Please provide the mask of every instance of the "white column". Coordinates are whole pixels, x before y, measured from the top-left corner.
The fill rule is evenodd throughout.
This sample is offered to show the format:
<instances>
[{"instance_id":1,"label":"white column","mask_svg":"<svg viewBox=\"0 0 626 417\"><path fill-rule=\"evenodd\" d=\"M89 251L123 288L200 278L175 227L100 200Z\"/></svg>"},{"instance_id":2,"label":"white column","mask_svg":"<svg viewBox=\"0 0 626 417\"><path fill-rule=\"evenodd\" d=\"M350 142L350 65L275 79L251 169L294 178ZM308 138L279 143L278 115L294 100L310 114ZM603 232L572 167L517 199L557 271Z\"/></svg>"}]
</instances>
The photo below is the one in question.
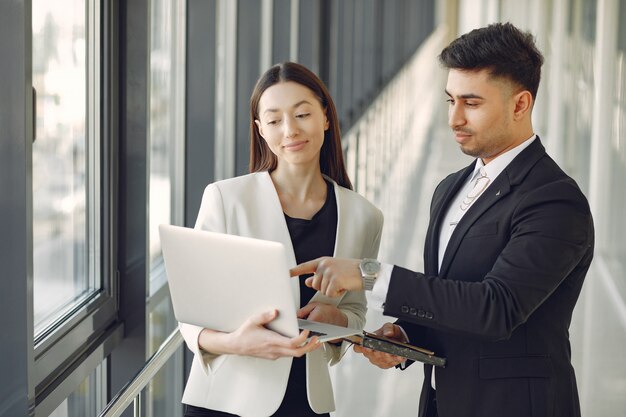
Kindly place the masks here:
<instances>
[{"instance_id":1,"label":"white column","mask_svg":"<svg viewBox=\"0 0 626 417\"><path fill-rule=\"evenodd\" d=\"M564 161L563 151L565 138L564 135L564 108L563 104L564 74L564 52L566 49L566 19L569 14L568 9L567 0L555 0L552 13L552 32L548 51L544 51L544 56L549 57L547 82L550 88L543 91L549 91L548 104L548 118L547 133L545 142L547 151L556 162L560 164Z\"/></svg>"},{"instance_id":2,"label":"white column","mask_svg":"<svg viewBox=\"0 0 626 417\"><path fill-rule=\"evenodd\" d=\"M185 165L185 141L177 138L185 138L185 120L186 108L185 104L186 62L186 6L187 2L184 0L177 0L174 2L173 25L174 30L173 55L174 59L172 67L174 83L173 89L174 107L174 124L173 133L175 138L172 142L175 155L174 161L173 180L173 184L172 189L175 194L172 200L172 219L174 224L183 225L184 221Z\"/></svg>"},{"instance_id":3,"label":"white column","mask_svg":"<svg viewBox=\"0 0 626 417\"><path fill-rule=\"evenodd\" d=\"M219 0L217 4L218 23L217 32L216 76L215 131L215 179L218 180L235 176L235 131L236 65L237 30L237 1L225 0Z\"/></svg>"},{"instance_id":4,"label":"white column","mask_svg":"<svg viewBox=\"0 0 626 417\"><path fill-rule=\"evenodd\" d=\"M291 0L290 29L290 52L289 56L291 61L296 62L298 61L298 54L299 26L299 0Z\"/></svg>"},{"instance_id":5,"label":"white column","mask_svg":"<svg viewBox=\"0 0 626 417\"><path fill-rule=\"evenodd\" d=\"M617 0L598 0L596 31L596 44L594 74L595 90L592 125L589 198L592 211L596 220L596 235L600 237L609 235L606 232L609 226L603 219L602 207L606 207L610 202L608 184L610 164L607 160L611 150L612 123L614 100L614 79L617 44L619 6ZM598 240L597 244L600 250L605 242Z\"/></svg>"},{"instance_id":6,"label":"white column","mask_svg":"<svg viewBox=\"0 0 626 417\"><path fill-rule=\"evenodd\" d=\"M607 245L605 236L610 225L602 210L610 204L610 196L608 186L610 178L610 164L608 160L611 150L612 121L614 100L614 73L617 43L618 25L618 0L599 0L597 8L596 29L596 45L594 61L594 80L595 84L591 136L589 200L595 221L596 249L596 265L589 271L593 271L594 275L607 276L608 274L598 267L604 264L602 257L602 249ZM589 337L592 328L597 325L597 319L594 315L593 296L598 284L593 281L588 284L583 296L584 302L584 320L583 351L581 379L581 410L585 416L593 410L592 388L591 390L593 369L598 360L594 352L596 342Z\"/></svg>"},{"instance_id":7,"label":"white column","mask_svg":"<svg viewBox=\"0 0 626 417\"><path fill-rule=\"evenodd\" d=\"M265 72L273 63L272 50L272 39L273 17L273 0L262 0L261 23L261 39L260 62L261 73Z\"/></svg>"}]
</instances>

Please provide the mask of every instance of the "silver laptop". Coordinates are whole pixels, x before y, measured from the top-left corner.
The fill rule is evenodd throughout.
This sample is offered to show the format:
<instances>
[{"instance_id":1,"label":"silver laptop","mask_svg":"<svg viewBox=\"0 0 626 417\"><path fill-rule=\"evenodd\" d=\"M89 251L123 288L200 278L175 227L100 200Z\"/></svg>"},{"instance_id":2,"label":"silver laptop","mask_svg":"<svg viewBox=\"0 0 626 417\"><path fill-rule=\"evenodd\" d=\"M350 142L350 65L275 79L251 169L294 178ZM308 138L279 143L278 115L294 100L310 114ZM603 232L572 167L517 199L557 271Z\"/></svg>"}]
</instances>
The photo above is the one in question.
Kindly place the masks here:
<instances>
[{"instance_id":1,"label":"silver laptop","mask_svg":"<svg viewBox=\"0 0 626 417\"><path fill-rule=\"evenodd\" d=\"M292 280L299 279L290 277L285 248L281 243L212 232L203 231L171 225L161 224L159 228L162 249L175 317L178 321L220 331L233 332L250 316L276 308L280 313L267 327L290 338L299 335L299 329L307 329L322 342L362 333L358 330L298 319L292 291Z\"/></svg>"}]
</instances>

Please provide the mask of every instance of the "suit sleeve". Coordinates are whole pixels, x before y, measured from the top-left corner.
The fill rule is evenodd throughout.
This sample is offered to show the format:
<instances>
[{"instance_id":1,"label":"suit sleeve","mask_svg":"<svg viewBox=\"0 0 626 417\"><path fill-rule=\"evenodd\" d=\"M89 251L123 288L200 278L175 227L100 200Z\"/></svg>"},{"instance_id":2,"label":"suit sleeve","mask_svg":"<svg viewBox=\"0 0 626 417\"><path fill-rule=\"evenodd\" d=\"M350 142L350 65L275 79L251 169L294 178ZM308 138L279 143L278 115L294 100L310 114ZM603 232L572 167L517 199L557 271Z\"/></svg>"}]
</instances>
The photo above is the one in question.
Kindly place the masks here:
<instances>
[{"instance_id":1,"label":"suit sleeve","mask_svg":"<svg viewBox=\"0 0 626 417\"><path fill-rule=\"evenodd\" d=\"M210 184L205 188L198 216L195 225L195 229L219 232L225 232L226 230L222 197L218 187L214 184ZM223 355L217 355L202 351L199 346L198 341L199 334L204 328L197 326L179 322L179 328L188 348L194 353L194 361L198 361L206 375L211 372L211 368L216 368L223 359Z\"/></svg>"},{"instance_id":2,"label":"suit sleeve","mask_svg":"<svg viewBox=\"0 0 626 417\"><path fill-rule=\"evenodd\" d=\"M462 274L471 274L473 268L484 266L482 259L464 259L460 249L453 262L459 263L455 269L455 276L449 275L444 279L395 267L387 295L384 313L419 326L407 326L418 334L421 326L490 341L504 340L537 309L541 306L568 276L584 275L592 258L593 248L593 223L586 199L574 184L565 182L553 182L528 192L514 208L504 243L493 262L487 267L488 273L479 279L470 279Z\"/></svg>"}]
</instances>

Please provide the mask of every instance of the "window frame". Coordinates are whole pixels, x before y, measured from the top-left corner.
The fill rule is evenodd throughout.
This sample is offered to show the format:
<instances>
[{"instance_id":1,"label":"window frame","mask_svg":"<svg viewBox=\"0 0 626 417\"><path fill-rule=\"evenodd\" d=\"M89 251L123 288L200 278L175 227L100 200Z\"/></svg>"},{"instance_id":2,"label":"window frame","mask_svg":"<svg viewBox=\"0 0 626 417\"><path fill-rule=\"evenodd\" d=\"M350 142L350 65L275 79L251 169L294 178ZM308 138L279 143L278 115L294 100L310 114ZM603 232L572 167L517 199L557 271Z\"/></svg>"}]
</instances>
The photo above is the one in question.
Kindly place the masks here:
<instances>
[{"instance_id":1,"label":"window frame","mask_svg":"<svg viewBox=\"0 0 626 417\"><path fill-rule=\"evenodd\" d=\"M33 330L32 295L29 291L32 286L32 267L28 253L32 248L32 238L28 224L33 214L28 212L30 195L27 191L31 184L28 167L32 164L33 106L32 76L30 51L32 43L30 2L0 2L0 15L2 19L0 26L0 52L3 58L0 62L0 95L5 99L0 102L0 123L3 127L0 131L0 188L5 191L0 196L0 224L4 237L0 242L0 268L3 278L3 289L0 293L0 323L4 331L11 335L0 344L0 367L3 371L3 382L0 387L0 414L4 416L28 415L34 400L34 391L30 385L28 375L32 366L33 342L32 334Z\"/></svg>"},{"instance_id":2,"label":"window frame","mask_svg":"<svg viewBox=\"0 0 626 417\"><path fill-rule=\"evenodd\" d=\"M56 409L96 367L102 363L123 338L123 325L117 321L119 302L119 275L116 270L115 220L117 184L114 175L117 159L115 143L118 127L116 112L118 105L116 59L118 42L115 27L116 5L100 0L86 0L88 44L88 81L87 128L88 146L96 146L87 153L89 168L87 220L90 232L87 243L88 247L96 247L95 251L89 251L88 271L101 284L101 288L64 314L32 341L33 350L29 376L29 387L34 393L35 415L47 415ZM29 321L33 321L32 290L32 270L33 254L31 245L27 260L31 271ZM32 242L33 227L32 210L32 196L28 202L28 235ZM30 177L26 188L32 191L32 182ZM30 322L30 333L34 332L34 325ZM27 52L31 53L32 45L28 45ZM27 169L32 170L32 159Z\"/></svg>"}]
</instances>

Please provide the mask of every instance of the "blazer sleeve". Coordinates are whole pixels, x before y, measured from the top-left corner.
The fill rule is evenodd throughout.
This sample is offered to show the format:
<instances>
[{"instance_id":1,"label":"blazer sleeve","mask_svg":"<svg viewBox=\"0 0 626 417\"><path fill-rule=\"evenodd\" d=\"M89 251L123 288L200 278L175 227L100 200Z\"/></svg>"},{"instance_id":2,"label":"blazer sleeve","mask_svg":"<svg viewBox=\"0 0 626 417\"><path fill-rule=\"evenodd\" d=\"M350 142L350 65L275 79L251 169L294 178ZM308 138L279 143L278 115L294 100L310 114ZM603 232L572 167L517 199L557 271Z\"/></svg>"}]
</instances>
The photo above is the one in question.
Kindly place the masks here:
<instances>
[{"instance_id":1,"label":"blazer sleeve","mask_svg":"<svg viewBox=\"0 0 626 417\"><path fill-rule=\"evenodd\" d=\"M338 309L344 313L348 319L348 323L347 327L358 329L363 329L366 321L367 301L364 291L349 291L344 296L338 305ZM381 211L370 206L373 210L373 214L362 226L372 231L368 234L369 239L363 243L363 249L360 255L361 258L371 258L376 259L378 254L382 232L383 222L383 216ZM339 346L326 343L325 346L329 359L329 364L333 365L339 362L345 351L350 347L350 343L344 342Z\"/></svg>"},{"instance_id":2,"label":"blazer sleeve","mask_svg":"<svg viewBox=\"0 0 626 417\"><path fill-rule=\"evenodd\" d=\"M195 229L219 232L225 232L226 230L223 201L219 188L215 184L211 184L206 187L204 191L198 216L195 225ZM194 353L194 361L198 361L203 371L207 374L216 369L223 359L223 355L212 354L201 350L198 343L198 338L203 328L198 326L179 322L179 328L188 348Z\"/></svg>"},{"instance_id":3,"label":"blazer sleeve","mask_svg":"<svg viewBox=\"0 0 626 417\"><path fill-rule=\"evenodd\" d=\"M367 309L366 307L367 303L364 291L349 291L342 299L337 307L348 316L348 327L362 329L365 324L365 316ZM381 212L376 208L374 212L370 217L372 218L362 226L370 229L369 237L367 241L363 243L363 249L359 255L360 258L377 258L379 249L383 223L383 217Z\"/></svg>"}]
</instances>

